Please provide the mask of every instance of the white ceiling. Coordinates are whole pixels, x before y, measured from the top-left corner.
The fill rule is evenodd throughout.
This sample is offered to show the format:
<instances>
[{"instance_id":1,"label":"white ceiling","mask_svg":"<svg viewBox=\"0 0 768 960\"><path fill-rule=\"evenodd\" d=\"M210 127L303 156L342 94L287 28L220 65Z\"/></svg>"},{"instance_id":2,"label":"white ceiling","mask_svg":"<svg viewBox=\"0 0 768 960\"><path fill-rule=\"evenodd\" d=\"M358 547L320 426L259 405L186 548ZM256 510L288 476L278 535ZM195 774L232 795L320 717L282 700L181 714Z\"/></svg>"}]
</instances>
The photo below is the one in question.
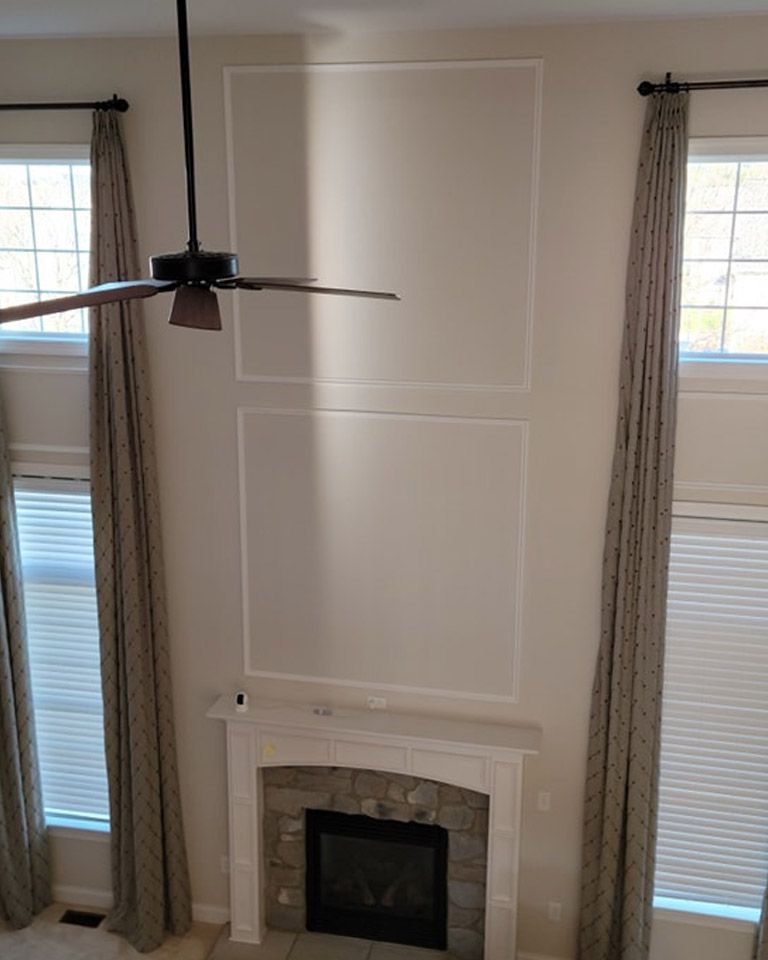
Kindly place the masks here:
<instances>
[{"instance_id":1,"label":"white ceiling","mask_svg":"<svg viewBox=\"0 0 768 960\"><path fill-rule=\"evenodd\" d=\"M766 0L189 0L191 30L201 34L234 33L437 29L471 27L493 27L531 22L725 15L767 13ZM167 34L173 32L175 9L174 0L0 0L0 37L78 35L87 36Z\"/></svg>"}]
</instances>

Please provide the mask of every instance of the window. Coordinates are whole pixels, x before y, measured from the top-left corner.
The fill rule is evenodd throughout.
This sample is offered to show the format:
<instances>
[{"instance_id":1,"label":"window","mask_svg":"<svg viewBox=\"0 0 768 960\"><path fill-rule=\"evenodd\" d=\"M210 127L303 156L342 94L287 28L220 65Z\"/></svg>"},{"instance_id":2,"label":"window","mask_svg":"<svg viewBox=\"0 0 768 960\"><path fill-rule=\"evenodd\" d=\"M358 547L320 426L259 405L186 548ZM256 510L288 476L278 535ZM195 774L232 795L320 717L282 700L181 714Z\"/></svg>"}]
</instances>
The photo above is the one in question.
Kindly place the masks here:
<instances>
[{"instance_id":1,"label":"window","mask_svg":"<svg viewBox=\"0 0 768 960\"><path fill-rule=\"evenodd\" d=\"M0 305L6 306L35 299L46 300L88 287L90 232L90 167L84 147L21 148L0 147ZM49 344L86 344L88 315L84 309L65 313L16 322L2 326L2 339L6 347L24 350L25 342L43 341Z\"/></svg>"},{"instance_id":2,"label":"window","mask_svg":"<svg viewBox=\"0 0 768 960\"><path fill-rule=\"evenodd\" d=\"M89 486L83 481L46 480L17 477L15 489L32 683L46 820L49 824L108 829L109 813L104 748L99 646Z\"/></svg>"},{"instance_id":3,"label":"window","mask_svg":"<svg viewBox=\"0 0 768 960\"><path fill-rule=\"evenodd\" d=\"M707 512L723 514L727 508L691 504L689 512L702 516L678 516L673 523L663 708L655 905L664 907L757 921L768 872L768 511L752 508L732 508L729 519L703 517Z\"/></svg>"},{"instance_id":4,"label":"window","mask_svg":"<svg viewBox=\"0 0 768 960\"><path fill-rule=\"evenodd\" d=\"M740 140L732 141L693 141L688 166L688 188L686 206L684 259L681 297L680 350L682 359L743 359L768 358L768 143Z\"/></svg>"}]
</instances>

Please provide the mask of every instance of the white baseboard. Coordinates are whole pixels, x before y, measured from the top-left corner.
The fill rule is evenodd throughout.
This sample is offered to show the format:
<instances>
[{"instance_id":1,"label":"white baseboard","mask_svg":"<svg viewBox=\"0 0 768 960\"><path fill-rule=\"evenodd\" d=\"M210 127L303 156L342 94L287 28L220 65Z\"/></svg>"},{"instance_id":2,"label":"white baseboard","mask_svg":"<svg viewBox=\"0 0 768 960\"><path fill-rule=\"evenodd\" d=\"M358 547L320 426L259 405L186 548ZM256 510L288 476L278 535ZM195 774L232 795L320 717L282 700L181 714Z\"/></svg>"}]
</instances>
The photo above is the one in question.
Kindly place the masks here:
<instances>
[{"instance_id":1,"label":"white baseboard","mask_svg":"<svg viewBox=\"0 0 768 960\"><path fill-rule=\"evenodd\" d=\"M192 907L193 919L198 922L222 925L230 921L230 911L228 907L219 906L208 904L193 903Z\"/></svg>"},{"instance_id":2,"label":"white baseboard","mask_svg":"<svg viewBox=\"0 0 768 960\"><path fill-rule=\"evenodd\" d=\"M112 905L113 899L110 891L65 885L53 885L52 892L54 900L59 903L104 910L108 910ZM230 916L229 908L209 904L193 903L192 908L193 921L220 925L229 922Z\"/></svg>"},{"instance_id":3,"label":"white baseboard","mask_svg":"<svg viewBox=\"0 0 768 960\"><path fill-rule=\"evenodd\" d=\"M53 897L56 902L79 906L103 909L109 909L112 905L112 892L90 888L54 884L52 890Z\"/></svg>"},{"instance_id":4,"label":"white baseboard","mask_svg":"<svg viewBox=\"0 0 768 960\"><path fill-rule=\"evenodd\" d=\"M566 958L551 957L553 956L524 952L517 952L516 956L516 960L568 960Z\"/></svg>"}]
</instances>

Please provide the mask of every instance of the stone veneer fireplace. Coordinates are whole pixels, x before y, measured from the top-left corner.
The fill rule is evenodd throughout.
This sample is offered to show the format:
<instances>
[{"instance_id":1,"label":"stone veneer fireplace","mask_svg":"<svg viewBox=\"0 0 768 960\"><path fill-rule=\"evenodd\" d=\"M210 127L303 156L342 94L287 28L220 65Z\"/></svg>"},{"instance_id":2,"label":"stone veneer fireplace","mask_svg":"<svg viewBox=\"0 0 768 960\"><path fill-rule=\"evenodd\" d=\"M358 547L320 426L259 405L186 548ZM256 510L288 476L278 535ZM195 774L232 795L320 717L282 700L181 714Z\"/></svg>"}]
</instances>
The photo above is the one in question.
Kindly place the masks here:
<instances>
[{"instance_id":1,"label":"stone veneer fireplace","mask_svg":"<svg viewBox=\"0 0 768 960\"><path fill-rule=\"evenodd\" d=\"M335 811L384 821L436 825L447 831L447 888L443 891L447 902L447 947L459 960L480 960L483 955L487 862L488 796L468 789L406 775L333 767L276 767L264 769L262 779L264 796L262 826L265 874L265 910L267 927L299 931L307 929L305 811ZM370 939L380 939L372 929L364 934Z\"/></svg>"},{"instance_id":2,"label":"stone veneer fireplace","mask_svg":"<svg viewBox=\"0 0 768 960\"><path fill-rule=\"evenodd\" d=\"M298 768L312 767L321 776L345 778L353 785L347 804L368 801L367 808L375 817L378 804L410 803L386 797L388 792L409 783L437 785L435 820L442 806L461 806L446 800L456 794L440 792L442 785L459 789L468 809L479 811L468 802L471 791L488 797L487 854L484 889L483 960L514 960L515 953L523 756L538 752L541 731L532 727L460 721L379 711L335 710L261 700L242 712L236 710L233 698L222 695L206 715L225 721L227 734L229 840L230 848L230 940L246 943L261 943L266 932L270 884L277 885L267 869L264 847L268 841L268 789L299 789L269 779L302 775ZM378 782L372 795L359 796L351 770L382 778L386 796L377 798ZM292 842L279 839L287 830L277 833L283 854ZM280 889L276 896L280 906L301 909L300 903L280 903ZM285 892L293 888L284 882L279 888ZM427 811L428 806L414 802L413 806ZM282 813L298 821L299 814ZM392 774L411 779L395 780ZM294 896L284 892L283 901Z\"/></svg>"}]
</instances>

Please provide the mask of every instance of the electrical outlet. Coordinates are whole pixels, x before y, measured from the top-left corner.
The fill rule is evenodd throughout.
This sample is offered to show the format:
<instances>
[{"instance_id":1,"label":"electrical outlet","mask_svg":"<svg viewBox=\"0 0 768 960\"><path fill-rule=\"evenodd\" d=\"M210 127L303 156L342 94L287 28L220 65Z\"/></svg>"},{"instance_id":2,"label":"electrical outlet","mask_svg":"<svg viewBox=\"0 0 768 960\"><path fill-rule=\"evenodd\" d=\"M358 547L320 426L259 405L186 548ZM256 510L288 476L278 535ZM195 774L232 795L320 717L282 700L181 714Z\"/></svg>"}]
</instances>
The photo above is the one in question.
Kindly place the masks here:
<instances>
[{"instance_id":1,"label":"electrical outlet","mask_svg":"<svg viewBox=\"0 0 768 960\"><path fill-rule=\"evenodd\" d=\"M547 903L547 917L550 922L560 922L562 918L562 902L551 901Z\"/></svg>"},{"instance_id":2,"label":"electrical outlet","mask_svg":"<svg viewBox=\"0 0 768 960\"><path fill-rule=\"evenodd\" d=\"M367 707L371 710L385 710L387 706L387 700L383 697L369 696L367 699Z\"/></svg>"},{"instance_id":3,"label":"electrical outlet","mask_svg":"<svg viewBox=\"0 0 768 960\"><path fill-rule=\"evenodd\" d=\"M222 875L228 875L230 872L230 863L228 855L222 855L220 858L220 871Z\"/></svg>"},{"instance_id":4,"label":"electrical outlet","mask_svg":"<svg viewBox=\"0 0 768 960\"><path fill-rule=\"evenodd\" d=\"M539 791L537 797L537 807L539 811L547 812L551 810L551 793L547 791Z\"/></svg>"}]
</instances>

